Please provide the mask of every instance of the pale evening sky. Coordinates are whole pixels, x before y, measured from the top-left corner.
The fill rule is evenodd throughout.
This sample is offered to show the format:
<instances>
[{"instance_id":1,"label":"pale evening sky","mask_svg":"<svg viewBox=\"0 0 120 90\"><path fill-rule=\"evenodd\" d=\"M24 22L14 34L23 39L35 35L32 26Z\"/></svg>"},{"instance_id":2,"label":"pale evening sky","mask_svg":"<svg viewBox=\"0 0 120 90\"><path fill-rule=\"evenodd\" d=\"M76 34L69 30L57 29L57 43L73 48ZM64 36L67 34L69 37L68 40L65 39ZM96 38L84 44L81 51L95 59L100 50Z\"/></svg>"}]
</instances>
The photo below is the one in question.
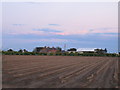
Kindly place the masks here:
<instances>
[{"instance_id":1,"label":"pale evening sky","mask_svg":"<svg viewBox=\"0 0 120 90\"><path fill-rule=\"evenodd\" d=\"M36 46L58 46L63 47L65 43L66 45L67 43L67 48L75 47L78 48L107 48L109 52L117 52L118 43L117 39L118 33L118 7L116 2L3 2L2 5L2 22L3 28L2 26L3 34L3 49L5 49L12 48L16 50L25 48L29 50L33 50Z\"/></svg>"}]
</instances>

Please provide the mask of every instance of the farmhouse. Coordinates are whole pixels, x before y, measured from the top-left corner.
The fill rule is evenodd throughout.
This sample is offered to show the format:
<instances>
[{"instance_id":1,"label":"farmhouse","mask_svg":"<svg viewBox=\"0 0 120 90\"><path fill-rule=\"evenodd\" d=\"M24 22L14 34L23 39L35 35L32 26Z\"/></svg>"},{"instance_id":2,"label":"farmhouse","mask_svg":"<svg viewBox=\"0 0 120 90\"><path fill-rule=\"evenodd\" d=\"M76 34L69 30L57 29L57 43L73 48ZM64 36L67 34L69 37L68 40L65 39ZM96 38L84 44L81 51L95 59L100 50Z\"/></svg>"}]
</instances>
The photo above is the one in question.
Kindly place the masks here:
<instances>
[{"instance_id":1,"label":"farmhouse","mask_svg":"<svg viewBox=\"0 0 120 90\"><path fill-rule=\"evenodd\" d=\"M44 46L46 47L36 47L33 51L33 52L42 53L55 53L62 50L61 49L60 47L54 48L56 47L50 47L52 48L48 47Z\"/></svg>"}]
</instances>

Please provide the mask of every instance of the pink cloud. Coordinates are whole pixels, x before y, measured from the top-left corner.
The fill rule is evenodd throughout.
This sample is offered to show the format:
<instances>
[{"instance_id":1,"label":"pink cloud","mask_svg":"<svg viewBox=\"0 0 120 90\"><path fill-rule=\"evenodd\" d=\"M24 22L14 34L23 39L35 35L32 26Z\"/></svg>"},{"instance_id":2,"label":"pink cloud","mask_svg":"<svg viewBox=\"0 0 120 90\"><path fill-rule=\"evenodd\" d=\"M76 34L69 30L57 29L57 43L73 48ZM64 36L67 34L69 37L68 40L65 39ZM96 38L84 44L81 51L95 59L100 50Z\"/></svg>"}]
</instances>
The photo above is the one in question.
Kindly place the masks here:
<instances>
[{"instance_id":1,"label":"pink cloud","mask_svg":"<svg viewBox=\"0 0 120 90\"><path fill-rule=\"evenodd\" d=\"M68 33L53 33L56 35L68 35Z\"/></svg>"},{"instance_id":2,"label":"pink cloud","mask_svg":"<svg viewBox=\"0 0 120 90\"><path fill-rule=\"evenodd\" d=\"M94 29L90 31L91 30L77 30L69 31L65 31L65 30L61 32L45 32L41 31L29 30L23 30L25 31L19 30L14 30L9 32L9 34L16 35L22 35L20 34L26 35L30 34L37 35L45 35L43 36L50 35L84 35L89 34L102 33L100 34L105 33L103 34L107 33L105 34L110 33L118 33L117 27L116 29L108 29L104 30L100 29ZM104 35L107 36L115 36L113 35Z\"/></svg>"}]
</instances>

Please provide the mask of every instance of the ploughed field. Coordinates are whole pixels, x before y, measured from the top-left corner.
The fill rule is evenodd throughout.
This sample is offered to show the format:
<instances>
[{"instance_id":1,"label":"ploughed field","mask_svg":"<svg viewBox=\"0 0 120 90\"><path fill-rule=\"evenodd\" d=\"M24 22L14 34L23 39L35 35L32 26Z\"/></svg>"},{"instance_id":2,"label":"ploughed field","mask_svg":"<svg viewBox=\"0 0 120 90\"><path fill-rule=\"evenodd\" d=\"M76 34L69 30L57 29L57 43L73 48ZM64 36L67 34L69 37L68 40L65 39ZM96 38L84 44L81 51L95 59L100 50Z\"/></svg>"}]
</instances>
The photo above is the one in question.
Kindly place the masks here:
<instances>
[{"instance_id":1,"label":"ploughed field","mask_svg":"<svg viewBox=\"0 0 120 90\"><path fill-rule=\"evenodd\" d=\"M117 88L118 86L118 58L116 57L92 57L72 56L26 56L8 55L4 55L3 58L3 88Z\"/></svg>"}]
</instances>

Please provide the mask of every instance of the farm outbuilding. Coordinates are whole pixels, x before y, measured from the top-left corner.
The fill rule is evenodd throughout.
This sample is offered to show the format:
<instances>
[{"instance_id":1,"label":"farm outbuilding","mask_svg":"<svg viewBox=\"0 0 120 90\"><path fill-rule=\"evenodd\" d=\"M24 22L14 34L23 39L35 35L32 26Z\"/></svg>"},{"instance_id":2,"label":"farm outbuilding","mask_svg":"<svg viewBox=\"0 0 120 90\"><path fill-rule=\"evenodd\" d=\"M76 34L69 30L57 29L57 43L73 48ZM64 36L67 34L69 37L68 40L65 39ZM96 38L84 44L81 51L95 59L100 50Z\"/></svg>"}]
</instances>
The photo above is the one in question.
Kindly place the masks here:
<instances>
[{"instance_id":1,"label":"farm outbuilding","mask_svg":"<svg viewBox=\"0 0 120 90\"><path fill-rule=\"evenodd\" d=\"M96 48L78 48L77 51L79 53L89 52L93 52L94 53Z\"/></svg>"},{"instance_id":2,"label":"farm outbuilding","mask_svg":"<svg viewBox=\"0 0 120 90\"><path fill-rule=\"evenodd\" d=\"M77 51L79 53L107 53L107 49L105 48L106 49L96 48L78 48Z\"/></svg>"}]
</instances>

